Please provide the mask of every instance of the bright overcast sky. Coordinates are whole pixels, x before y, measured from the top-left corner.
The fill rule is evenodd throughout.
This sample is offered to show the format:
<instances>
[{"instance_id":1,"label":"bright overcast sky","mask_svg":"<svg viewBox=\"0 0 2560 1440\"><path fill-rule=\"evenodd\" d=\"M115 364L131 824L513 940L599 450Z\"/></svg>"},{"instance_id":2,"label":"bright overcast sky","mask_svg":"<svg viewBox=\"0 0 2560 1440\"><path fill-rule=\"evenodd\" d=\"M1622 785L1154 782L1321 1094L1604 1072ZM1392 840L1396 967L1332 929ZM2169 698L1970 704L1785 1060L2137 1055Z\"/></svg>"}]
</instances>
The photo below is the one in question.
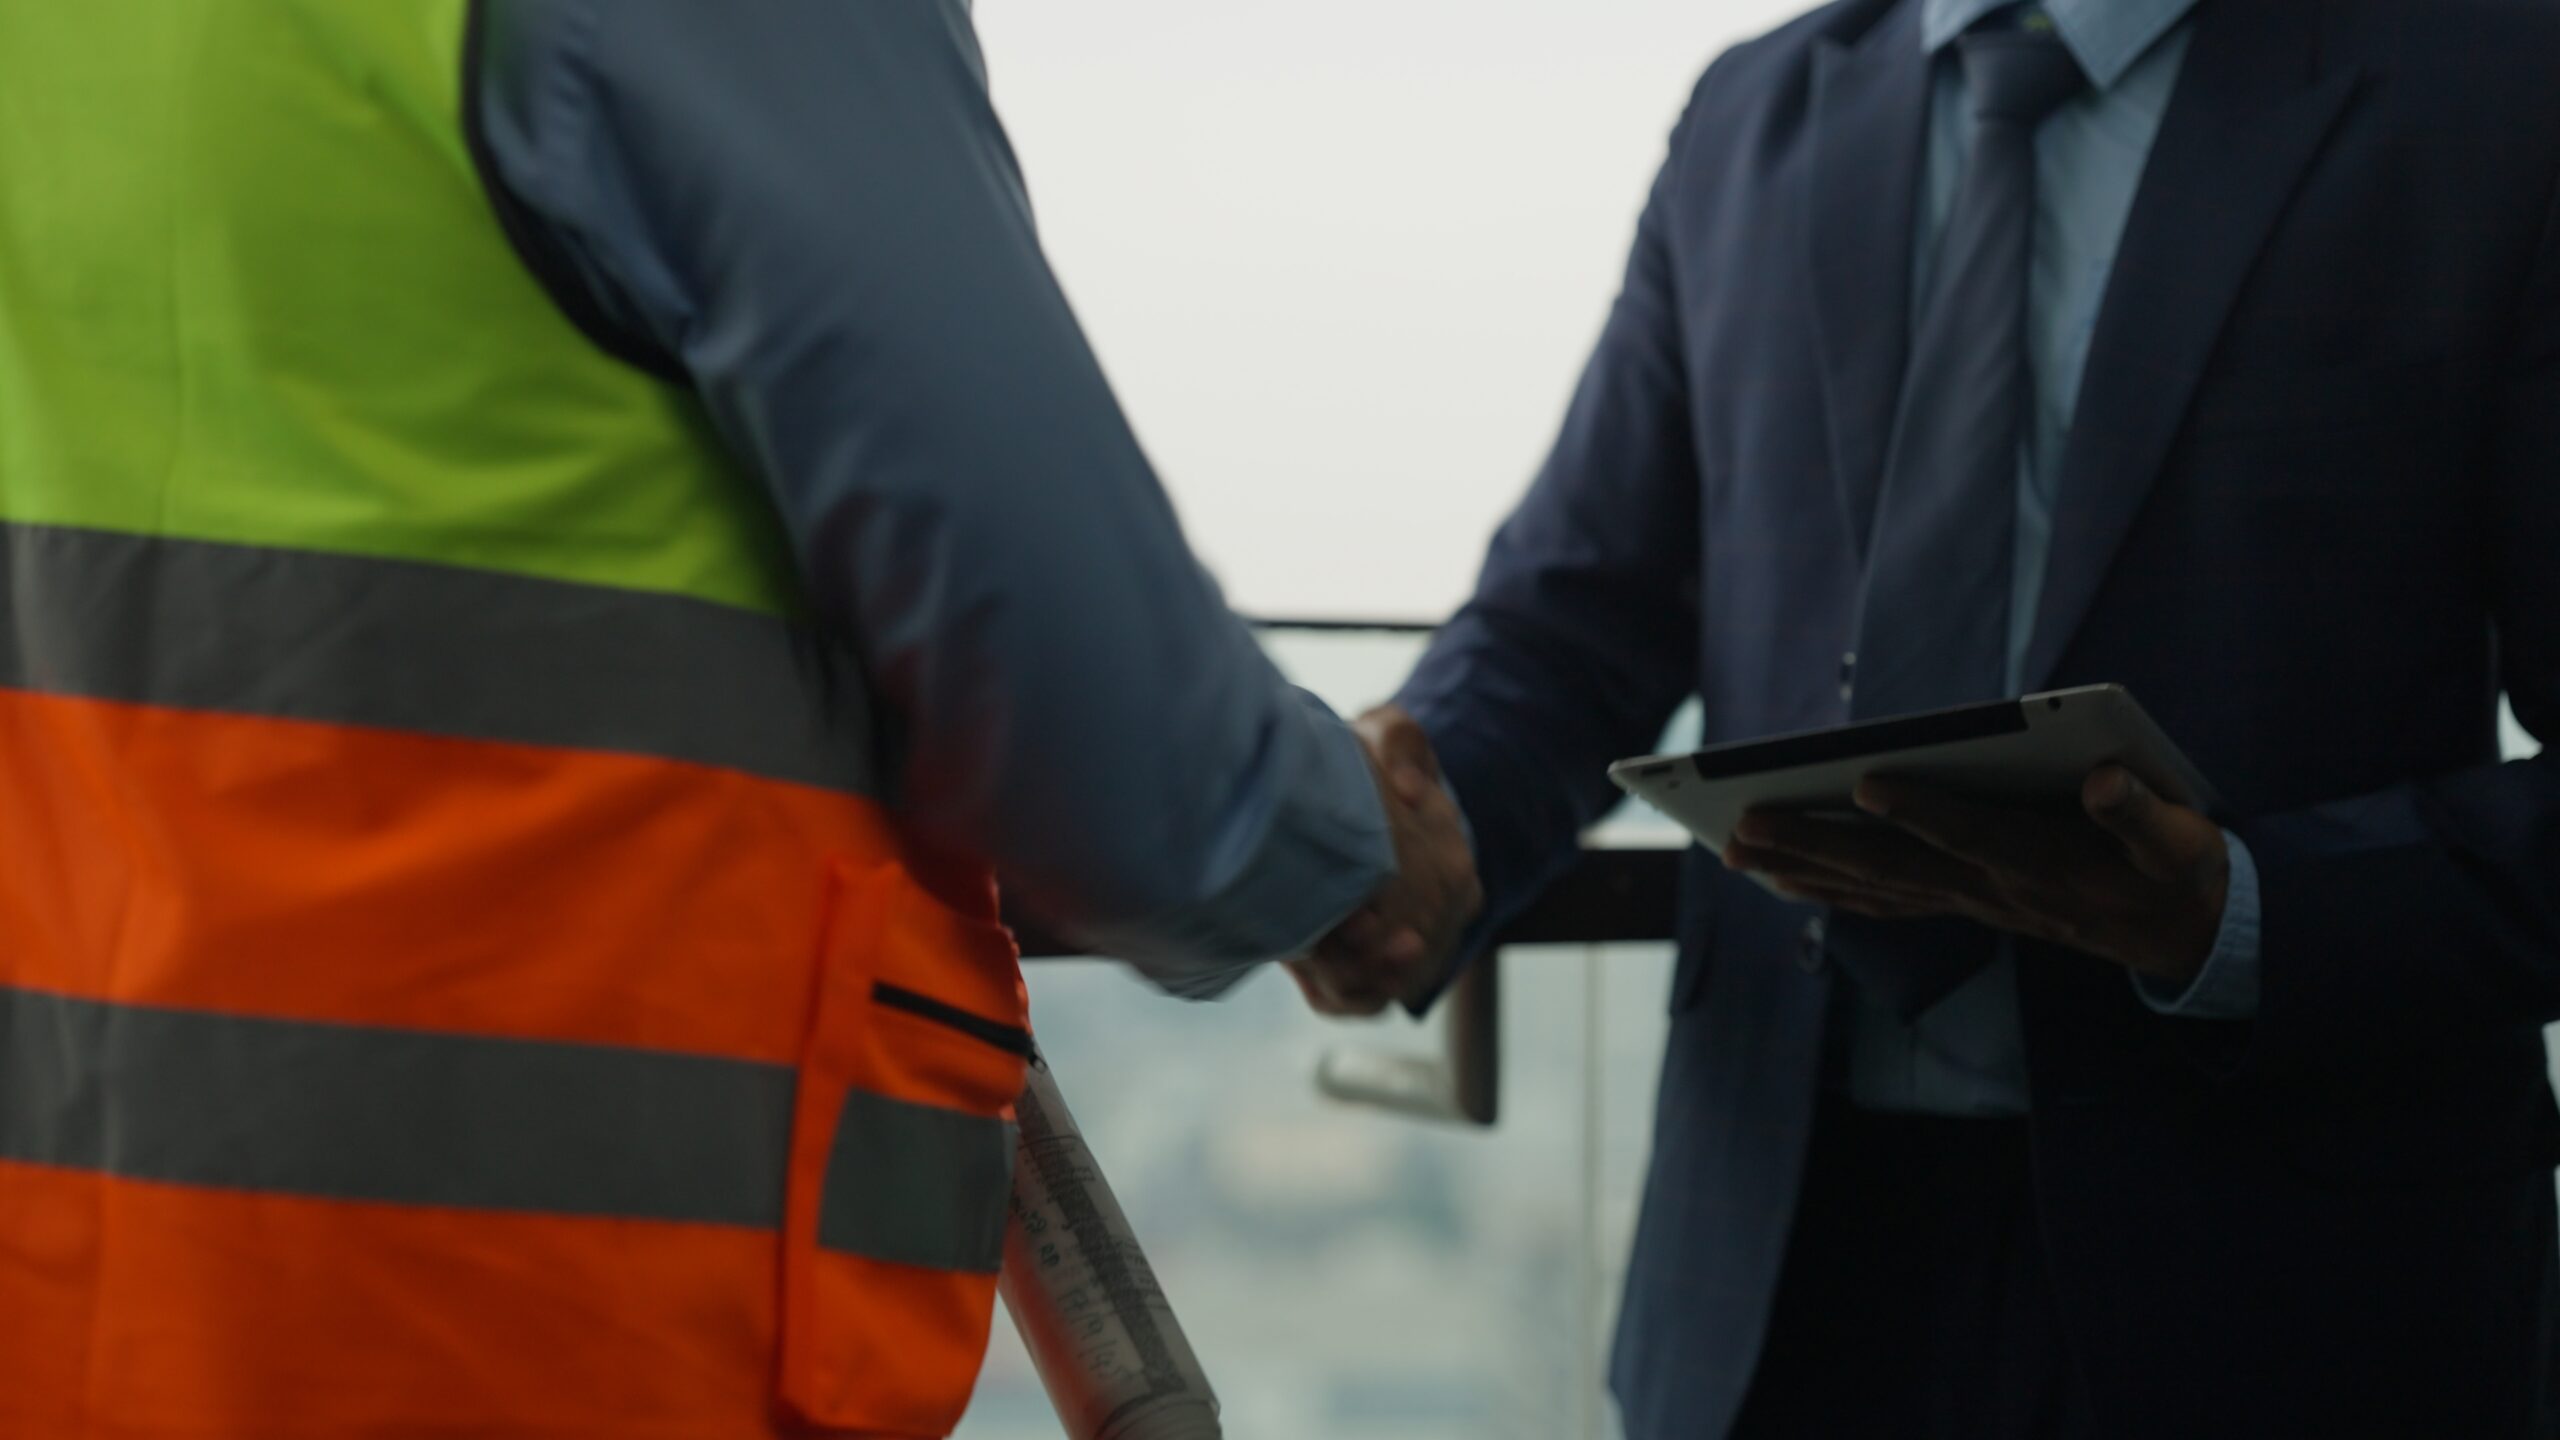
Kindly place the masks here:
<instances>
[{"instance_id":1,"label":"bright overcast sky","mask_svg":"<svg viewBox=\"0 0 2560 1440\"><path fill-rule=\"evenodd\" d=\"M1763 0L977 0L996 100L1014 137L1052 259L1203 555L1248 612L1437 619L1466 593L1482 543L1541 459L1609 298L1666 135L1699 70L1719 49L1804 7Z\"/></svg>"}]
</instances>

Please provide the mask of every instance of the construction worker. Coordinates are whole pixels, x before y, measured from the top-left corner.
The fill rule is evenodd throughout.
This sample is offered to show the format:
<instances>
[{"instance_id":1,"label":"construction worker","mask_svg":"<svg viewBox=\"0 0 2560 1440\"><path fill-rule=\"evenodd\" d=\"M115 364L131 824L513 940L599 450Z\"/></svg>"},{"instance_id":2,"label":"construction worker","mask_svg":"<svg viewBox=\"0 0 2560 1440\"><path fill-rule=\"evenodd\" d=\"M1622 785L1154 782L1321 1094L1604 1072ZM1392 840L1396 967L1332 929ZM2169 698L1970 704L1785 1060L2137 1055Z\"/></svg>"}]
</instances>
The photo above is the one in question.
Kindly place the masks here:
<instances>
[{"instance_id":1,"label":"construction worker","mask_svg":"<svg viewBox=\"0 0 2560 1440\"><path fill-rule=\"evenodd\" d=\"M988 1332L1028 1019L994 876L1061 930L1200 995L1345 925L1364 954L1424 974L1470 911L1474 882L1447 796L1281 681L1197 566L1041 256L961 0L92 0L0 2L0 1438L942 1437L963 1412Z\"/></svg>"}]
</instances>

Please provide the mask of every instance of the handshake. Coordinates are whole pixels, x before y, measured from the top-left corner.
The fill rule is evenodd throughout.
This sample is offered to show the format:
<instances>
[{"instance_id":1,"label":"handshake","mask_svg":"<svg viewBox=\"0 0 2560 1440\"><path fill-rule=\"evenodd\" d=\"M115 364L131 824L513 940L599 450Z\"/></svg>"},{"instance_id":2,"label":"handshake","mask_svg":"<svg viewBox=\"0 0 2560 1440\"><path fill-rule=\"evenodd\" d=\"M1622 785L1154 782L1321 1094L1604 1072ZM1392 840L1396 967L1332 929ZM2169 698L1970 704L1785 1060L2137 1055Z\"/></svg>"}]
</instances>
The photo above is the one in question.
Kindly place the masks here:
<instances>
[{"instance_id":1,"label":"handshake","mask_svg":"<svg viewBox=\"0 0 2560 1440\"><path fill-rule=\"evenodd\" d=\"M1313 1010L1339 1016L1376 1014L1392 1002L1416 1002L1444 977L1460 940L1481 909L1483 897L1465 821L1444 784L1430 740L1409 713L1391 705L1370 710L1355 722L1389 818L1396 863L1395 874L1359 909L1288 967Z\"/></svg>"}]
</instances>

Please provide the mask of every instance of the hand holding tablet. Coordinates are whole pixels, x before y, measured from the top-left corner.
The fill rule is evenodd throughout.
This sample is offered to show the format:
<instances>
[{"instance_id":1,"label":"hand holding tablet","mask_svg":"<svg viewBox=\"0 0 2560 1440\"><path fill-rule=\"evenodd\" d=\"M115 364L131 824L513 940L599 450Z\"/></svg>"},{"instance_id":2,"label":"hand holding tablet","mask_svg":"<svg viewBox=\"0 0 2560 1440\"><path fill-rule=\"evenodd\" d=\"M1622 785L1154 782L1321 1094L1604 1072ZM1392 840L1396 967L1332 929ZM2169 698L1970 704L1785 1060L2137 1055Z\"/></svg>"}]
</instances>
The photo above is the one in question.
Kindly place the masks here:
<instances>
[{"instance_id":1,"label":"hand holding tablet","mask_svg":"<svg viewBox=\"0 0 2560 1440\"><path fill-rule=\"evenodd\" d=\"M1786 898L1887 921L1949 916L2073 948L2184 989L2217 946L2229 895L2230 855L2223 830L2204 813L2217 804L2212 789L2121 688L2104 685L1623 763L1611 769L1616 782L1678 820L1729 865Z\"/></svg>"},{"instance_id":2,"label":"hand holding tablet","mask_svg":"<svg viewBox=\"0 0 2560 1440\"><path fill-rule=\"evenodd\" d=\"M1864 817L1853 799L1857 783L1871 775L1912 780L1992 799L2075 807L2088 774L2109 762L2123 765L2164 799L2207 812L2220 805L2215 791L2122 686L2103 684L1773 738L1714 745L1685 756L1650 756L1619 761L1608 772L1616 785L1677 821L1710 850L1723 851L1743 813L1754 808L1805 810L1843 819Z\"/></svg>"}]
</instances>

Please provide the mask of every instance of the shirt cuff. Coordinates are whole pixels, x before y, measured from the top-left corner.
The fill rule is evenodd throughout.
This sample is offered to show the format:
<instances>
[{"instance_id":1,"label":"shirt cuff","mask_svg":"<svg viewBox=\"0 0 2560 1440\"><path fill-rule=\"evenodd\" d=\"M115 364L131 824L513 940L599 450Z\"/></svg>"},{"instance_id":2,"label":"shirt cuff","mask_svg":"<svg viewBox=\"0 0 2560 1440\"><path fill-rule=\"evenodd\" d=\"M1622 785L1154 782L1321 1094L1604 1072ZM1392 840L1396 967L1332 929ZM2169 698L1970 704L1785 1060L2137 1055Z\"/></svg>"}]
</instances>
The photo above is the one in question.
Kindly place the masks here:
<instances>
[{"instance_id":1,"label":"shirt cuff","mask_svg":"<svg viewBox=\"0 0 2560 1440\"><path fill-rule=\"evenodd\" d=\"M1141 923L1074 936L1098 952L1129 959L1170 993L1198 1000L1222 995L1262 963L1301 954L1365 903L1397 870L1390 825L1366 752L1358 736L1320 698L1298 690L1292 717L1304 728L1293 744L1299 758L1272 799L1277 806L1255 855L1228 887L1175 913L1151 915Z\"/></svg>"},{"instance_id":2,"label":"shirt cuff","mask_svg":"<svg viewBox=\"0 0 2560 1440\"><path fill-rule=\"evenodd\" d=\"M2145 1005L2160 1015L2194 1019L2237 1020L2255 1017L2260 996L2262 904L2258 871L2251 851L2239 837L2224 831L2230 864L2224 913L2213 948L2198 975L2182 989L2148 976L2135 975L2132 980Z\"/></svg>"}]
</instances>

